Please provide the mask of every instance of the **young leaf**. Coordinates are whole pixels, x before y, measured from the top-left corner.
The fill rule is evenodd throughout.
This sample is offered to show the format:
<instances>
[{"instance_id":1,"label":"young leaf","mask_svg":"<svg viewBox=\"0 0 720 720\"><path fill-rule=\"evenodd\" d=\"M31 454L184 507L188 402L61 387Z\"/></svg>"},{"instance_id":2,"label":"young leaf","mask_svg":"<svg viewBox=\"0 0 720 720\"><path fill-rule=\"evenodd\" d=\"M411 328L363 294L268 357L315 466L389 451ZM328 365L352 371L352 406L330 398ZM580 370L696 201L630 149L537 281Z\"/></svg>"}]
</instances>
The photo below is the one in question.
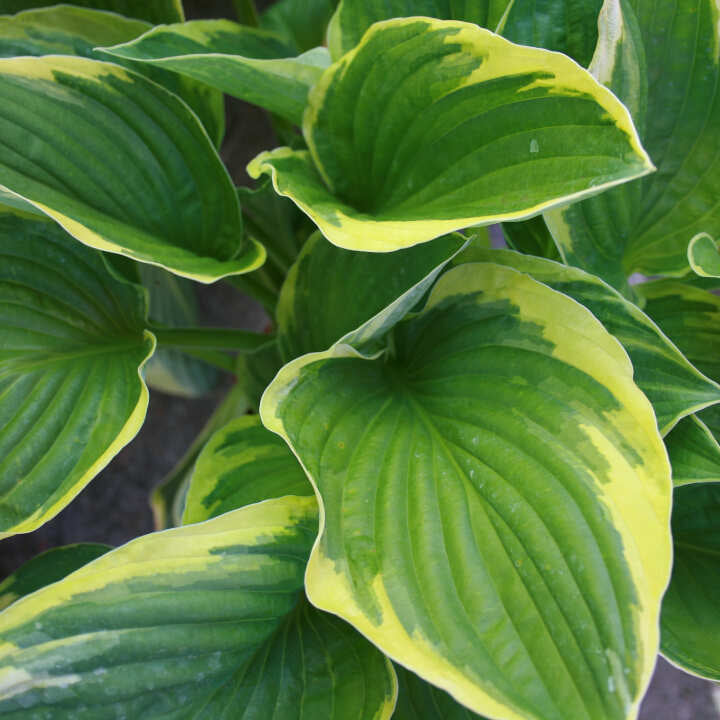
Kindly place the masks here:
<instances>
[{"instance_id":1,"label":"young leaf","mask_svg":"<svg viewBox=\"0 0 720 720\"><path fill-rule=\"evenodd\" d=\"M321 717L336 720L389 719L395 698L394 677L383 656L348 626L309 607L302 592L304 567L316 532L317 516L314 498L289 497L253 505L206 522L144 536L98 559L63 580L15 603L0 616L0 631L4 642L0 651L0 712L10 720L28 720L39 715L62 719L105 716L156 719L172 717L269 717L273 711L284 718Z\"/></svg>"},{"instance_id":2,"label":"young leaf","mask_svg":"<svg viewBox=\"0 0 720 720\"><path fill-rule=\"evenodd\" d=\"M143 423L148 401L147 389L141 377L141 368L155 348L154 338L145 330L146 302L143 290L110 275L100 254L74 241L52 222L23 219L6 213L0 215L0 456L0 537L37 528L66 506L138 431Z\"/></svg>"},{"instance_id":3,"label":"young leaf","mask_svg":"<svg viewBox=\"0 0 720 720\"><path fill-rule=\"evenodd\" d=\"M512 41L521 44L544 48L565 53L585 68L590 63L598 36L598 17L602 4L601 0L514 0L509 5L507 15L499 32Z\"/></svg>"},{"instance_id":4,"label":"young leaf","mask_svg":"<svg viewBox=\"0 0 720 720\"><path fill-rule=\"evenodd\" d=\"M329 63L326 50L317 48L297 57L281 38L275 34L241 25L227 20L199 20L180 24L158 26L139 38L126 44L103 48L110 56L149 63L187 75L229 94L267 109L297 124L301 121L309 90L318 80Z\"/></svg>"},{"instance_id":5,"label":"young leaf","mask_svg":"<svg viewBox=\"0 0 720 720\"><path fill-rule=\"evenodd\" d=\"M388 655L478 713L515 720L622 719L634 717L657 657L659 603L670 573L670 469L649 402L632 381L633 368L621 346L583 306L508 267L467 263L442 275L422 312L408 317L391 332L385 356L366 357L342 342L325 352L304 356L284 367L262 398L262 423L284 437L301 460L322 501L321 530L306 572L306 591L313 604L347 619Z\"/></svg>"},{"instance_id":6,"label":"young leaf","mask_svg":"<svg viewBox=\"0 0 720 720\"><path fill-rule=\"evenodd\" d=\"M693 237L688 246L688 259L691 269L698 275L702 277L716 278L720 276L720 256L717 245L711 236L706 233L700 233Z\"/></svg>"},{"instance_id":7,"label":"young leaf","mask_svg":"<svg viewBox=\"0 0 720 720\"><path fill-rule=\"evenodd\" d=\"M200 282L210 282L229 274L247 272L262 264L264 253L256 244L242 245L242 228L239 204L231 180L197 118L176 96L140 75L111 64L82 58L50 56L0 59L0 91L3 97L0 119L5 144L0 147L0 184L41 210L86 245L157 265Z\"/></svg>"},{"instance_id":8,"label":"young leaf","mask_svg":"<svg viewBox=\"0 0 720 720\"><path fill-rule=\"evenodd\" d=\"M393 720L485 720L480 716L473 713L453 699L449 694L435 687L401 666L394 666L398 681L398 698Z\"/></svg>"},{"instance_id":9,"label":"young leaf","mask_svg":"<svg viewBox=\"0 0 720 720\"><path fill-rule=\"evenodd\" d=\"M284 441L263 427L257 414L235 419L216 432L202 450L194 466L188 491L183 518L183 524L203 521L234 509L272 498L293 495L301 496L312 495L312 488L297 460Z\"/></svg>"},{"instance_id":10,"label":"young leaf","mask_svg":"<svg viewBox=\"0 0 720 720\"><path fill-rule=\"evenodd\" d=\"M310 237L287 277L282 289L277 307L278 341L283 358L288 361L308 352L323 350L380 312L397 298L416 286L421 286L411 297L419 299L441 270L460 250L468 241L460 235L447 236L432 243L384 255L352 252L338 248L328 243L319 232Z\"/></svg>"},{"instance_id":11,"label":"young leaf","mask_svg":"<svg viewBox=\"0 0 720 720\"><path fill-rule=\"evenodd\" d=\"M154 325L174 327L189 327L197 325L199 321L199 314L194 289L190 281L153 266L140 263L137 267L143 286L147 289L149 297L149 317ZM216 369L201 361L193 358L182 352L171 348L159 348L147 364L144 375L150 387L167 393L185 397L197 397L209 391L218 383L218 373Z\"/></svg>"},{"instance_id":12,"label":"young leaf","mask_svg":"<svg viewBox=\"0 0 720 720\"><path fill-rule=\"evenodd\" d=\"M720 605L720 482L689 485L675 489L672 528L674 544L674 563L671 581L663 601L661 621L662 653L669 660L687 672L715 681L720 681L720 659L717 640L720 635L720 621L717 610Z\"/></svg>"},{"instance_id":13,"label":"young leaf","mask_svg":"<svg viewBox=\"0 0 720 720\"><path fill-rule=\"evenodd\" d=\"M630 357L634 367L634 381L644 392L653 405L661 433L665 435L682 418L693 412L720 401L720 386L698 371L647 315L599 278L581 270L542 259L502 250L477 251L475 259L506 265L528 274L552 288L574 299L589 309L622 344Z\"/></svg>"},{"instance_id":14,"label":"young leaf","mask_svg":"<svg viewBox=\"0 0 720 720\"><path fill-rule=\"evenodd\" d=\"M720 297L708 291L690 286L678 281L668 280L661 280L638 285L637 289L645 300L645 311L660 327L663 331L680 349L695 367L714 380L720 381Z\"/></svg>"},{"instance_id":15,"label":"young leaf","mask_svg":"<svg viewBox=\"0 0 720 720\"><path fill-rule=\"evenodd\" d=\"M107 545L92 543L80 543L51 549L33 558L0 583L0 611L4 609L19 599L63 578L93 560L109 551L111 547Z\"/></svg>"},{"instance_id":16,"label":"young leaf","mask_svg":"<svg viewBox=\"0 0 720 720\"><path fill-rule=\"evenodd\" d=\"M149 30L152 26L148 23L123 17L117 13L63 5L21 12L13 17L0 17L0 57L64 54L102 60L108 60L96 47L104 45L112 45L129 41ZM219 147L224 133L224 103L222 93L193 80L171 72L118 59L119 63L139 72L165 87L185 100L199 117L215 145Z\"/></svg>"},{"instance_id":17,"label":"young leaf","mask_svg":"<svg viewBox=\"0 0 720 720\"><path fill-rule=\"evenodd\" d=\"M181 0L153 0L149 2L145 0L68 0L65 4L108 11L129 17L142 19L153 24L176 22L184 21L184 14ZM0 13L8 14L35 8L40 8L47 5L47 0L0 0Z\"/></svg>"},{"instance_id":18,"label":"young leaf","mask_svg":"<svg viewBox=\"0 0 720 720\"><path fill-rule=\"evenodd\" d=\"M720 482L720 445L711 431L695 414L682 419L665 439L672 468L673 482L674 486L700 482Z\"/></svg>"},{"instance_id":19,"label":"young leaf","mask_svg":"<svg viewBox=\"0 0 720 720\"><path fill-rule=\"evenodd\" d=\"M376 22L402 17L415 16L424 16L446 20L456 20L474 23L495 32L508 7L512 4L511 0L464 0L457 2L450 0L341 0L328 28L328 45L332 58L336 60L359 44L367 30Z\"/></svg>"},{"instance_id":20,"label":"young leaf","mask_svg":"<svg viewBox=\"0 0 720 720\"><path fill-rule=\"evenodd\" d=\"M463 227L529 217L549 207L583 197L650 172L653 168L639 141L628 112L616 98L567 57L516 45L472 24L424 18L409 18L376 23L365 35L360 45L328 69L312 92L302 128L311 153L283 148L257 156L247 168L252 177L271 174L276 191L293 199L333 244L353 250L389 251L418 244Z\"/></svg>"}]
</instances>

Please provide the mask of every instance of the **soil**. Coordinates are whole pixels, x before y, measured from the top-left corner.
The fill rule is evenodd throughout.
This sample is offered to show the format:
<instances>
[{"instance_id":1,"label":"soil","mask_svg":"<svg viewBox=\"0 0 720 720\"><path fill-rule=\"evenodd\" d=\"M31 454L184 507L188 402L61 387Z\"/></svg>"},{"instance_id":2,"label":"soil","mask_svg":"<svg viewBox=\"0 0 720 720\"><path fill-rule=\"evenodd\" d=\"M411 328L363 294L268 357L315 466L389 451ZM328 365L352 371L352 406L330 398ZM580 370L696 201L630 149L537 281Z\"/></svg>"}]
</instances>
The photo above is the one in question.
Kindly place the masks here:
<instances>
[{"instance_id":1,"label":"soil","mask_svg":"<svg viewBox=\"0 0 720 720\"><path fill-rule=\"evenodd\" d=\"M202 399L183 399L152 391L146 421L140 434L111 462L70 505L51 521L33 533L21 535L0 542L0 580L34 556L52 547L82 541L102 542L117 546L154 529L148 499L151 491L171 469L198 433L229 385L229 379L225 378L214 392ZM720 720L720 685L714 689L718 700L713 702L713 684L684 673L660 658L650 688L641 708L640 720ZM260 151L274 146L275 142L264 111L229 97L227 104L227 129L222 155L237 185L251 183L243 168ZM198 287L198 295L204 320L209 325L228 325L260 331L269 322L259 305L228 285L219 283L213 286ZM184 2L189 18L232 16L232 3L216 0L189 2ZM259 2L260 7L271 4Z\"/></svg>"}]
</instances>

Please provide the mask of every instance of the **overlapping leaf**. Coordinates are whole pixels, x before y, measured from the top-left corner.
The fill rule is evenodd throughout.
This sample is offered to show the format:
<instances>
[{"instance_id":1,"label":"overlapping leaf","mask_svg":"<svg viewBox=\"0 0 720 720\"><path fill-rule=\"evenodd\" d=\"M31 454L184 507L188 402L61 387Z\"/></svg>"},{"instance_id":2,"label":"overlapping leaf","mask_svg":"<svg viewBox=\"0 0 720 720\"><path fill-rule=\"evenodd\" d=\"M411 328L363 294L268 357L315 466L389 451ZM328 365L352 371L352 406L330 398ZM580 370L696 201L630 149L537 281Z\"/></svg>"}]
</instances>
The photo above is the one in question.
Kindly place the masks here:
<instances>
[{"instance_id":1,"label":"overlapping leaf","mask_svg":"<svg viewBox=\"0 0 720 720\"><path fill-rule=\"evenodd\" d=\"M283 358L288 361L306 353L325 349L351 331L360 326L415 286L420 286L408 302L410 307L421 297L443 267L467 242L461 235L447 236L432 243L385 255L351 252L330 244L317 232L309 239L287 277L282 289L277 309L278 341Z\"/></svg>"},{"instance_id":2,"label":"overlapping leaf","mask_svg":"<svg viewBox=\"0 0 720 720\"><path fill-rule=\"evenodd\" d=\"M0 59L0 91L3 97L0 120L4 143L0 149L0 184L47 214L83 243L157 265L202 282L210 282L224 275L249 271L261 264L265 253L255 244L243 244L239 203L229 176L197 118L177 97L145 78L113 64L80 58L49 56Z\"/></svg>"},{"instance_id":3,"label":"overlapping leaf","mask_svg":"<svg viewBox=\"0 0 720 720\"><path fill-rule=\"evenodd\" d=\"M670 470L649 402L633 382L628 356L592 315L574 301L507 267L468 263L445 273L436 285L424 310L399 324L389 336L385 355L368 357L341 343L324 353L309 354L285 366L263 397L261 415L265 425L286 437L315 484L323 505L321 534L309 562L305 585L311 602L350 621L394 659L452 695L471 710L491 717L556 720L572 717L600 720L634 717L656 659L659 604L670 570Z\"/></svg>"},{"instance_id":4,"label":"overlapping leaf","mask_svg":"<svg viewBox=\"0 0 720 720\"><path fill-rule=\"evenodd\" d=\"M706 233L700 233L692 238L688 246L688 259L691 269L698 275L702 277L716 278L720 277L720 256L717 245L711 236Z\"/></svg>"},{"instance_id":5,"label":"overlapping leaf","mask_svg":"<svg viewBox=\"0 0 720 720\"><path fill-rule=\"evenodd\" d=\"M337 0L278 0L269 7L260 17L260 26L282 36L288 44L293 46L299 54L324 44L327 27L334 10Z\"/></svg>"},{"instance_id":6,"label":"overlapping leaf","mask_svg":"<svg viewBox=\"0 0 720 720\"><path fill-rule=\"evenodd\" d=\"M143 290L110 276L100 254L76 242L53 223L5 214L0 215L0 404L0 536L33 530L61 510L140 429L147 409L148 393L139 371L154 349L154 338L144 330L146 306Z\"/></svg>"},{"instance_id":7,"label":"overlapping leaf","mask_svg":"<svg viewBox=\"0 0 720 720\"><path fill-rule=\"evenodd\" d=\"M110 550L110 546L93 543L79 543L51 549L33 558L22 566L0 583L0 612L22 597L59 580Z\"/></svg>"},{"instance_id":8,"label":"overlapping leaf","mask_svg":"<svg viewBox=\"0 0 720 720\"><path fill-rule=\"evenodd\" d=\"M719 190L720 156L716 140L720 126L720 71L718 11L714 0L690 0L680 3L653 3L642 0L607 0L605 5L612 22L605 22L609 38L616 37L615 50L609 53L599 45L592 67L601 81L609 85L631 109L645 146L659 171L651 177L567 212L551 215L547 221L567 260L599 275L627 293L625 277L636 270L647 274L684 274L688 269L686 251L691 238L701 232L720 234ZM625 24L616 22L622 14Z\"/></svg>"},{"instance_id":9,"label":"overlapping leaf","mask_svg":"<svg viewBox=\"0 0 720 720\"><path fill-rule=\"evenodd\" d=\"M333 244L353 250L388 251L419 244L462 227L530 216L557 204L586 196L651 171L652 167L641 147L626 108L567 57L511 44L490 32L468 23L416 17L376 23L365 35L361 44L328 69L313 90L302 127L310 152L281 148L259 155L247 169L253 178L269 173L278 192L292 198Z\"/></svg>"},{"instance_id":10,"label":"overlapping leaf","mask_svg":"<svg viewBox=\"0 0 720 720\"><path fill-rule=\"evenodd\" d=\"M158 26L136 40L102 50L112 56L149 63L187 75L229 94L265 108L299 124L306 105L309 90L318 80L329 63L328 52L321 48L314 49L298 57L282 38L266 31L248 27L226 20L200 20L179 24Z\"/></svg>"},{"instance_id":11,"label":"overlapping leaf","mask_svg":"<svg viewBox=\"0 0 720 720\"><path fill-rule=\"evenodd\" d=\"M693 415L680 421L665 439L672 468L673 478L673 483L676 487L682 485L700 482L720 482L720 445L711 431L697 416Z\"/></svg>"},{"instance_id":12,"label":"overlapping leaf","mask_svg":"<svg viewBox=\"0 0 720 720\"><path fill-rule=\"evenodd\" d=\"M579 269L566 266L551 261L502 250L476 251L476 259L503 264L529 274L536 279L576 300L589 309L623 345L629 355L634 367L634 380L652 402L662 434L666 434L680 419L695 411L720 401L720 385L700 373L647 315L600 279Z\"/></svg>"},{"instance_id":13,"label":"overlapping leaf","mask_svg":"<svg viewBox=\"0 0 720 720\"><path fill-rule=\"evenodd\" d=\"M714 482L689 485L676 489L672 519L674 558L672 578L663 602L661 624L662 652L669 660L688 672L720 682L720 659L717 640L720 635L720 620L717 610L720 603L720 483Z\"/></svg>"},{"instance_id":14,"label":"overlapping leaf","mask_svg":"<svg viewBox=\"0 0 720 720\"><path fill-rule=\"evenodd\" d=\"M184 14L181 0L153 0L149 2L145 0L68 0L67 4L87 8L91 8L114 12L129 17L141 19L154 24L160 23L177 22L184 20ZM0 0L0 13L13 13L34 8L44 7L48 4L47 0Z\"/></svg>"},{"instance_id":15,"label":"overlapping leaf","mask_svg":"<svg viewBox=\"0 0 720 720\"><path fill-rule=\"evenodd\" d=\"M188 491L183 519L184 524L202 521L231 510L264 500L289 495L312 495L312 489L300 465L284 441L263 427L257 414L233 420L215 433L201 452L194 466Z\"/></svg>"},{"instance_id":16,"label":"overlapping leaf","mask_svg":"<svg viewBox=\"0 0 720 720\"><path fill-rule=\"evenodd\" d=\"M107 56L95 48L104 45L112 45L129 41L151 29L150 23L123 17L117 13L63 5L21 12L14 16L0 17L0 57L66 54L107 61ZM141 72L152 80L162 85L185 100L199 117L214 143L219 147L224 133L224 101L220 92L188 78L160 69L129 62L118 59L119 63Z\"/></svg>"}]
</instances>

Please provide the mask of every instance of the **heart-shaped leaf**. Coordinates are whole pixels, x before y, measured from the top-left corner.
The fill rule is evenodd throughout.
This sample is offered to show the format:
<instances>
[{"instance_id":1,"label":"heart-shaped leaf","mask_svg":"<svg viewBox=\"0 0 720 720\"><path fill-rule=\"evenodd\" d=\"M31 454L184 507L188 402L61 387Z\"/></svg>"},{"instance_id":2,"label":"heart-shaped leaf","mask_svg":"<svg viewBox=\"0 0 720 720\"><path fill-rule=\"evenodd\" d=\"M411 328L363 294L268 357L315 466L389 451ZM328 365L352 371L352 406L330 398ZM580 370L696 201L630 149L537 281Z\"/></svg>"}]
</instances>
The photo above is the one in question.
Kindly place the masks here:
<instances>
[{"instance_id":1,"label":"heart-shaped leaf","mask_svg":"<svg viewBox=\"0 0 720 720\"><path fill-rule=\"evenodd\" d=\"M314 604L348 620L387 654L479 714L510 719L565 720L569 717L603 720L634 718L657 657L659 604L670 572L670 469L651 406L632 380L633 369L622 347L587 310L573 300L509 268L488 264L464 264L441 276L423 310L397 325L388 337L386 353L368 357L342 342L325 352L306 355L285 366L262 397L262 423L283 436L301 460L322 501L321 530L306 572L306 592Z\"/></svg>"},{"instance_id":2,"label":"heart-shaped leaf","mask_svg":"<svg viewBox=\"0 0 720 720\"><path fill-rule=\"evenodd\" d=\"M243 243L240 210L233 184L196 116L176 96L142 76L112 64L82 58L49 56L0 59L0 123L5 141L0 149L0 184L51 217L82 242L96 248L160 266L201 282L211 282L222 276L249 271L261 265L265 254L257 244Z\"/></svg>"},{"instance_id":3,"label":"heart-shaped leaf","mask_svg":"<svg viewBox=\"0 0 720 720\"><path fill-rule=\"evenodd\" d=\"M294 200L332 243L348 249L386 252L424 242L462 227L533 216L547 208L581 198L652 171L627 110L611 94L569 58L537 49L518 46L470 23L419 18L407 18L377 23L366 33L360 45L329 68L312 91L302 130L311 152L280 148L260 155L247 166L250 176L271 175L277 192Z\"/></svg>"},{"instance_id":4,"label":"heart-shaped leaf","mask_svg":"<svg viewBox=\"0 0 720 720\"><path fill-rule=\"evenodd\" d=\"M52 223L4 213L0 215L0 453L0 537L37 528L67 505L83 488L142 427L149 395L140 373L155 345L153 336L146 331L146 300L142 289L111 276L99 253L75 241Z\"/></svg>"},{"instance_id":5,"label":"heart-shaped leaf","mask_svg":"<svg viewBox=\"0 0 720 720\"><path fill-rule=\"evenodd\" d=\"M720 482L688 485L675 490L672 524L674 547L674 561L671 581L663 601L661 622L662 652L669 660L686 671L714 681L720 681L720 659L717 640L720 635L720 622L717 611L720 604Z\"/></svg>"}]
</instances>

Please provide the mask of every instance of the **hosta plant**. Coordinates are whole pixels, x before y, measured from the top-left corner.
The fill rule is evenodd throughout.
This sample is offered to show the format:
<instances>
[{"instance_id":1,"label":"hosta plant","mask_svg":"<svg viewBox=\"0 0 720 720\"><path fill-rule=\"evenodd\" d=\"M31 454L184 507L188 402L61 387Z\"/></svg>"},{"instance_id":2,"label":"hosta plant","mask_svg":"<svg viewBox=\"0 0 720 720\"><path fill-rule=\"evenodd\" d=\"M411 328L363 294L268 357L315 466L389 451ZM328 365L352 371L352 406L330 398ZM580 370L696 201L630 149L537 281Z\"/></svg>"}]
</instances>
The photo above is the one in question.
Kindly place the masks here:
<instances>
[{"instance_id":1,"label":"hosta plant","mask_svg":"<svg viewBox=\"0 0 720 720\"><path fill-rule=\"evenodd\" d=\"M49 7L27 0L0 0L0 49L0 537L31 532L59 513L141 429L151 391L200 396L233 375L234 385L196 441L151 498L158 530L117 548L87 543L51 549L0 583L0 714L5 720L239 718L374 720L384 719L621 720L636 718L659 652L687 672L720 681L720 254L720 14L715 0L339 0L280 0L260 13L250 0L236 1L237 19L186 20L180 1L87 0ZM278 141L248 164L253 186L236 188L218 153L224 135L224 93L264 108ZM259 300L270 318L268 333L200 325L194 284L223 282Z\"/></svg>"}]
</instances>

